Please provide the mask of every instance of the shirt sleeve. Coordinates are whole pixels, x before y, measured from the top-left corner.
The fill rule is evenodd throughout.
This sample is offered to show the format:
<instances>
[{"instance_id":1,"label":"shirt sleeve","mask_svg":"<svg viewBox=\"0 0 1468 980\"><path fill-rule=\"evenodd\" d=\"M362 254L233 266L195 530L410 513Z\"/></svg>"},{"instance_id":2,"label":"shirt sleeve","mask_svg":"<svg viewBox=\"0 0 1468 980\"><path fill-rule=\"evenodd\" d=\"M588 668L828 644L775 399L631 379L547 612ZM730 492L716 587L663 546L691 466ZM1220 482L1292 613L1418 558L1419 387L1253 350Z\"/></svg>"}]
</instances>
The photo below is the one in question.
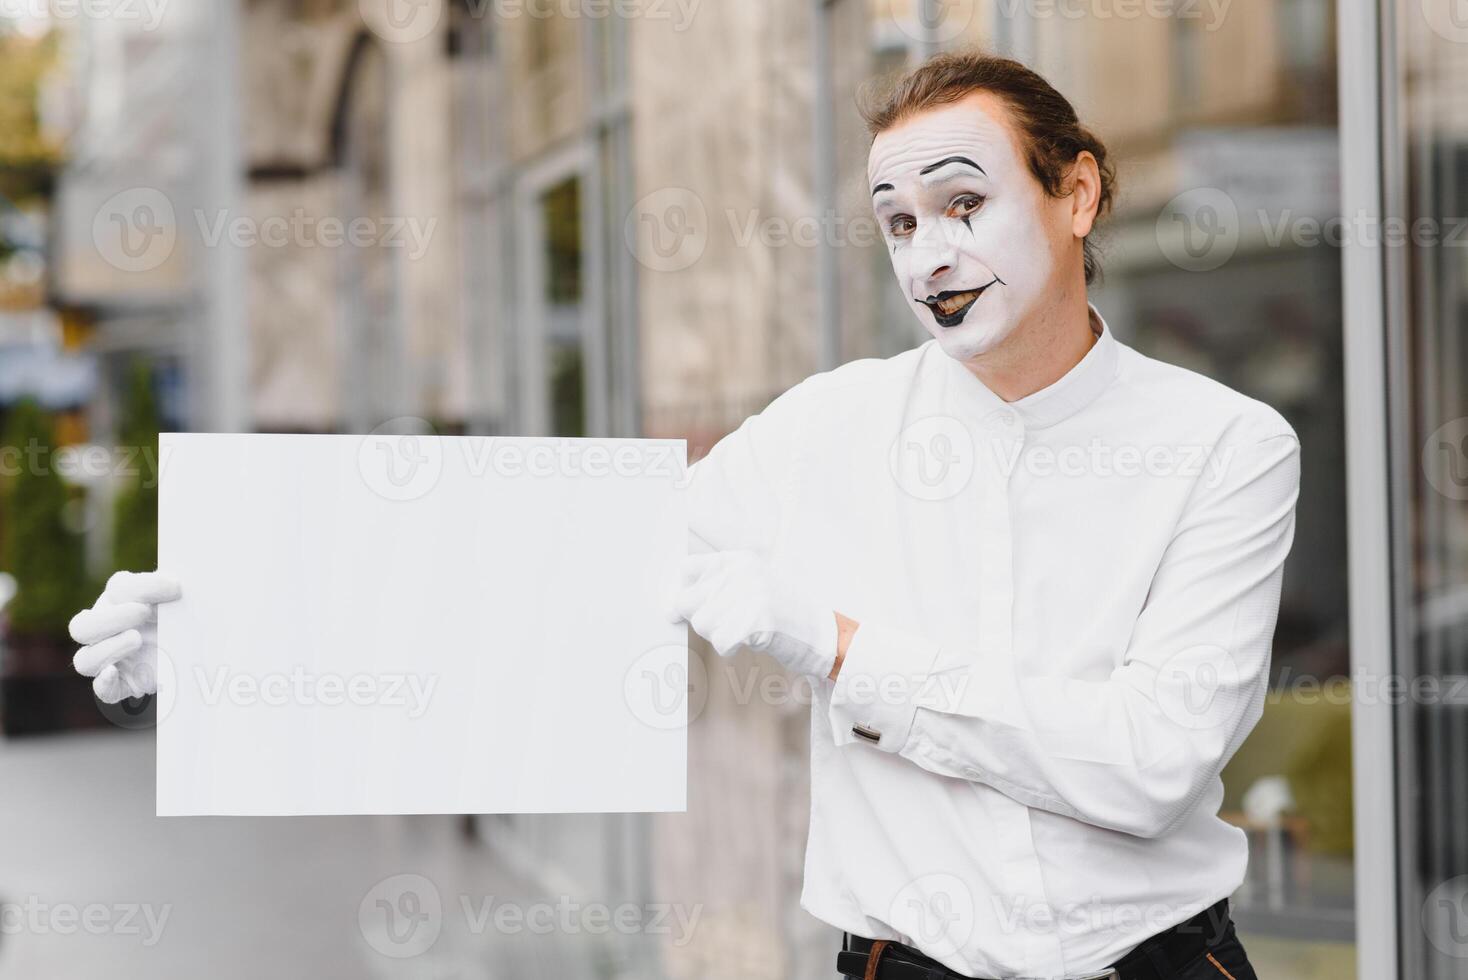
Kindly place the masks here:
<instances>
[{"instance_id":1,"label":"shirt sleeve","mask_svg":"<svg viewBox=\"0 0 1468 980\"><path fill-rule=\"evenodd\" d=\"M723 438L689 470L688 505L690 553L707 551L752 550L767 559L777 535L793 477L794 447L799 444L796 436L803 413L804 384L795 386Z\"/></svg>"},{"instance_id":2,"label":"shirt sleeve","mask_svg":"<svg viewBox=\"0 0 1468 980\"><path fill-rule=\"evenodd\" d=\"M1267 688L1270 651L1281 592L1282 568L1292 542L1299 477L1299 444L1292 434L1274 436L1238 449L1218 487L1198 486L1157 569L1122 662L1106 679L1019 675L1014 663L1045 664L1043 651L1015 651L1013 657L986 657L977 650L959 672L904 677L899 665L936 662L937 646L919 635L863 622L853 638L833 692L830 716L837 743L866 741L872 749L896 754L934 773L986 784L1023 804L1133 835L1162 837L1188 815L1258 720Z\"/></svg>"}]
</instances>

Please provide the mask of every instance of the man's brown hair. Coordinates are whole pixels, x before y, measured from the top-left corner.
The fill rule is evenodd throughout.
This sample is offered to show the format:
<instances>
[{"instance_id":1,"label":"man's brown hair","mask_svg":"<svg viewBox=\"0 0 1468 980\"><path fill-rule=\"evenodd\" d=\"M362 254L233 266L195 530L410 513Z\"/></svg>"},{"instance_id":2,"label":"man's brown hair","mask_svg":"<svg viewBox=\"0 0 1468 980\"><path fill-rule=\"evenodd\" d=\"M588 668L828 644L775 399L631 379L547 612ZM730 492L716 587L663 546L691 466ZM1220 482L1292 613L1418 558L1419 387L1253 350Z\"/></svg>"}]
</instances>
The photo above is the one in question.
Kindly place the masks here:
<instances>
[{"instance_id":1,"label":"man's brown hair","mask_svg":"<svg viewBox=\"0 0 1468 980\"><path fill-rule=\"evenodd\" d=\"M1103 142L1080 122L1072 104L1037 73L1015 60L975 52L938 54L900 77L863 92L859 105L872 138L913 115L938 106L954 103L974 92L988 92L1004 100L1021 140L1030 170L1050 197L1064 197L1070 192L1072 166L1081 152L1089 151L1097 161L1101 181L1096 218L1099 222L1112 206L1116 176ZM1098 276L1101 264L1089 235L1083 243L1085 278L1088 284Z\"/></svg>"}]
</instances>

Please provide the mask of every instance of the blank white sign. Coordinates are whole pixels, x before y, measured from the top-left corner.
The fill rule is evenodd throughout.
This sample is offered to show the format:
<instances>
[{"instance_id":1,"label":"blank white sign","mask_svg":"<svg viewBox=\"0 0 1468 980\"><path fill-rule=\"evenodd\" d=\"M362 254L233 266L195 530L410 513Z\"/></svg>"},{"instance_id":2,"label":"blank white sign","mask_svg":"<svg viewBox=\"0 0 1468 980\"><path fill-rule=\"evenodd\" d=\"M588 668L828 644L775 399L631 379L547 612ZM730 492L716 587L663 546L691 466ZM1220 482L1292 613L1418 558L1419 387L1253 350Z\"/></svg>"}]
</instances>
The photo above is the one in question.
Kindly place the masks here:
<instances>
[{"instance_id":1,"label":"blank white sign","mask_svg":"<svg viewBox=\"0 0 1468 980\"><path fill-rule=\"evenodd\" d=\"M159 567L180 578L183 599L160 607L156 813L175 815L682 811L686 804L686 627L667 621L670 586L686 548L685 447L681 441L362 436L165 434L161 441Z\"/></svg>"}]
</instances>

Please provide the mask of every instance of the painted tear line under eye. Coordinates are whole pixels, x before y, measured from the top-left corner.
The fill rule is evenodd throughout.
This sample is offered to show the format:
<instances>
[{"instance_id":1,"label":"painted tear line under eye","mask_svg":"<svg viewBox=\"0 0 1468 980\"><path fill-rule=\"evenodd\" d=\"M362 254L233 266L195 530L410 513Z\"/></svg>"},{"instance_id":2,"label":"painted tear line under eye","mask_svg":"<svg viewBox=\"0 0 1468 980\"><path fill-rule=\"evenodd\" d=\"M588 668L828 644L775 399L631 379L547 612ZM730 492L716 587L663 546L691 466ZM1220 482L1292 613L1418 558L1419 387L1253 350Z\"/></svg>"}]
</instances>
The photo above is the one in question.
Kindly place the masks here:
<instances>
[{"instance_id":1,"label":"painted tear line under eye","mask_svg":"<svg viewBox=\"0 0 1468 980\"><path fill-rule=\"evenodd\" d=\"M957 219L962 222L969 233L971 238L976 239L976 234L973 230L971 221L974 216L974 212ZM895 255L899 243L894 239L889 242L889 254Z\"/></svg>"}]
</instances>

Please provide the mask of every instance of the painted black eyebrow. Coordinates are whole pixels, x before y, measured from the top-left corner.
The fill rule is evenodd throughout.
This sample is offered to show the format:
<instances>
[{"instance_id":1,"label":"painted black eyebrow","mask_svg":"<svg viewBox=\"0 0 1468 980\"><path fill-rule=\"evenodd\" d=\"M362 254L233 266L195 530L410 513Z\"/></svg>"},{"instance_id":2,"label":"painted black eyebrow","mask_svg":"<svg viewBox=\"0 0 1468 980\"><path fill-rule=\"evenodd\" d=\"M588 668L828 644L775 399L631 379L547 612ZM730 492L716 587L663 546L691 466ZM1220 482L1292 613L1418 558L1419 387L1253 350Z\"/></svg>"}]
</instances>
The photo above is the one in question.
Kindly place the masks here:
<instances>
[{"instance_id":1,"label":"painted black eyebrow","mask_svg":"<svg viewBox=\"0 0 1468 980\"><path fill-rule=\"evenodd\" d=\"M882 183L874 186L872 193L873 196L883 191L891 191L895 189L891 183Z\"/></svg>"},{"instance_id":2,"label":"painted black eyebrow","mask_svg":"<svg viewBox=\"0 0 1468 980\"><path fill-rule=\"evenodd\" d=\"M951 163L964 163L987 177L986 171L972 160L964 156L950 156L924 167L920 172L920 176L925 176Z\"/></svg>"}]
</instances>

